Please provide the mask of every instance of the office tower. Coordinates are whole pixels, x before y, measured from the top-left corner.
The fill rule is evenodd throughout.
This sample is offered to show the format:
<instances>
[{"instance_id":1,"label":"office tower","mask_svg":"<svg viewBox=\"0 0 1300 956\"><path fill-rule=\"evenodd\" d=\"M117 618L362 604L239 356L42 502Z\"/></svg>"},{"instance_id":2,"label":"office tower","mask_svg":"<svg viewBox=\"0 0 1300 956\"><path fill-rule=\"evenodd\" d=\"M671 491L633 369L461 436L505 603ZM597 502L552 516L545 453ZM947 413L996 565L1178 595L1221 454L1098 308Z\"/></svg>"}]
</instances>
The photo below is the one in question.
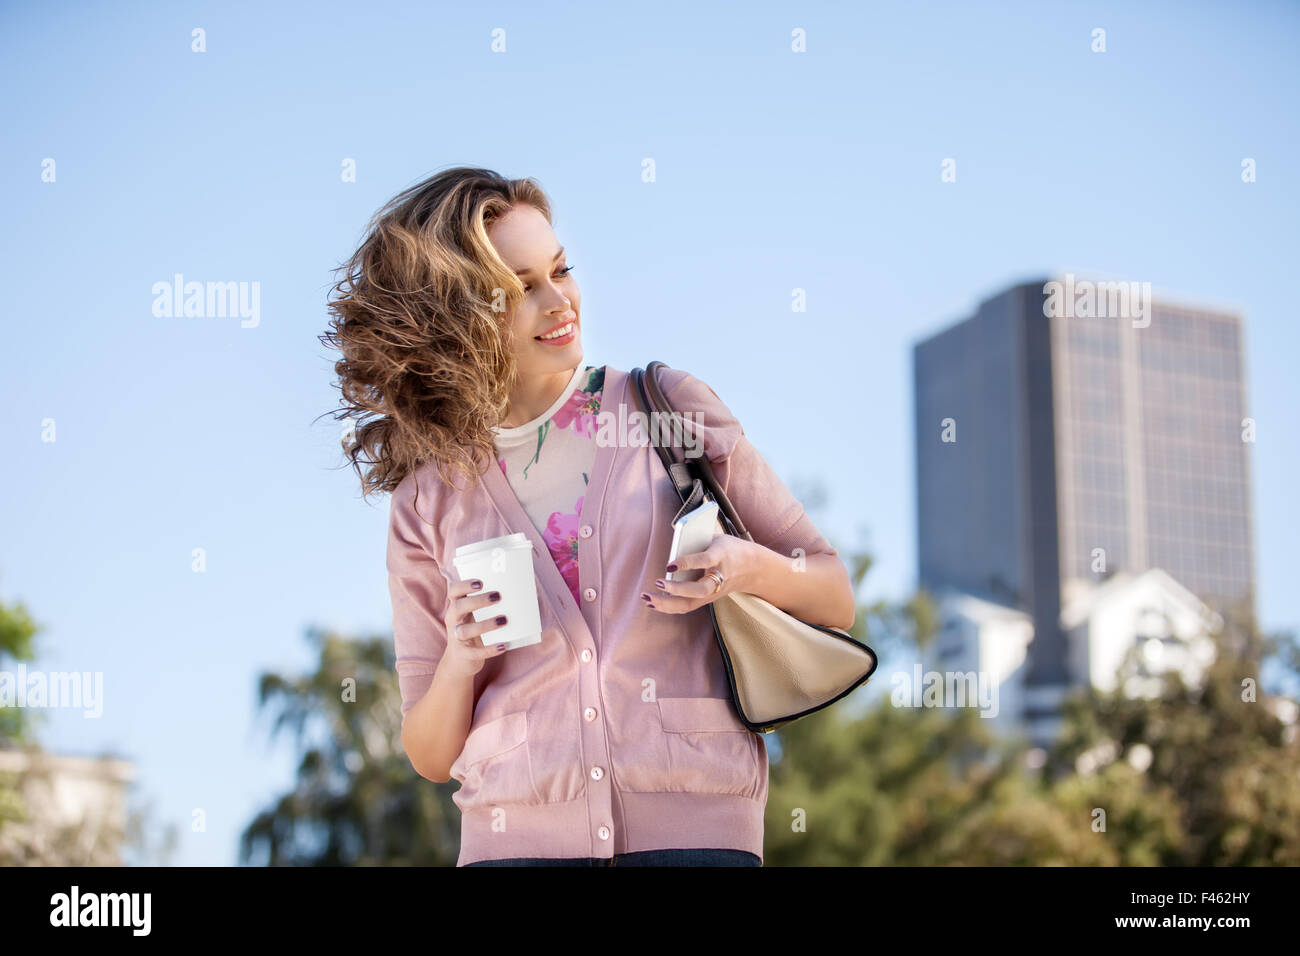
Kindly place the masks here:
<instances>
[{"instance_id":1,"label":"office tower","mask_svg":"<svg viewBox=\"0 0 1300 956\"><path fill-rule=\"evenodd\" d=\"M919 583L932 591L956 591L1027 612L1034 630L1024 674L1025 721L1035 739L1049 738L1060 697L1083 679L1070 668L1071 655L1059 620L1064 606L1080 600L1115 572L1134 574L1158 567L1211 608L1222 609L1241 602L1253 610L1254 583L1248 452L1253 436L1245 398L1240 317L1220 311L1153 300L1147 284L1095 282L1067 276L1015 286L983 303L974 315L914 346Z\"/></svg>"}]
</instances>

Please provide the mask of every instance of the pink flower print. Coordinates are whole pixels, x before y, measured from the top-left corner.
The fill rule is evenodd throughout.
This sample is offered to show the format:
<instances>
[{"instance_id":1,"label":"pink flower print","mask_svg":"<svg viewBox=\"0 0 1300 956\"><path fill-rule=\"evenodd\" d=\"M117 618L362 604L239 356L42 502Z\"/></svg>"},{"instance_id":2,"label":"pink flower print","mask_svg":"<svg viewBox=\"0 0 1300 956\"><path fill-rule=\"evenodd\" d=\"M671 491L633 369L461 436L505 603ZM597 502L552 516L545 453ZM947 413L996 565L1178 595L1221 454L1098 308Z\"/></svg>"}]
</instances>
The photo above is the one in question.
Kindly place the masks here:
<instances>
[{"instance_id":1,"label":"pink flower print","mask_svg":"<svg viewBox=\"0 0 1300 956\"><path fill-rule=\"evenodd\" d=\"M561 575L578 602L579 581L577 552L578 540L578 527L584 496L578 499L573 513L555 512L549 518L543 537Z\"/></svg>"},{"instance_id":2,"label":"pink flower print","mask_svg":"<svg viewBox=\"0 0 1300 956\"><path fill-rule=\"evenodd\" d=\"M571 427L575 433L586 437L595 437L597 430L597 416L600 406L601 392L589 393L577 388L551 419L559 429Z\"/></svg>"}]
</instances>

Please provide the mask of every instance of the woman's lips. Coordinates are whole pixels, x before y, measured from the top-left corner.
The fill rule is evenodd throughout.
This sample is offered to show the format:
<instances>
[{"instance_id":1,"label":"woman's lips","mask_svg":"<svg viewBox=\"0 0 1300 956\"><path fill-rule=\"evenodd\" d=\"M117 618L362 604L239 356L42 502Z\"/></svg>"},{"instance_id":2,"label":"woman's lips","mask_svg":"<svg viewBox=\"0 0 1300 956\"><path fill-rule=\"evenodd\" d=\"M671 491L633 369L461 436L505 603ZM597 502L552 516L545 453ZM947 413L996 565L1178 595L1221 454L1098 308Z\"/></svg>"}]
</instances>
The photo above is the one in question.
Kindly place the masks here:
<instances>
[{"instance_id":1,"label":"woman's lips","mask_svg":"<svg viewBox=\"0 0 1300 956\"><path fill-rule=\"evenodd\" d=\"M544 339L538 336L534 337L536 341L546 345L565 345L573 341L576 336L578 326L577 319L571 323L572 327L569 332L559 337L548 339Z\"/></svg>"}]
</instances>

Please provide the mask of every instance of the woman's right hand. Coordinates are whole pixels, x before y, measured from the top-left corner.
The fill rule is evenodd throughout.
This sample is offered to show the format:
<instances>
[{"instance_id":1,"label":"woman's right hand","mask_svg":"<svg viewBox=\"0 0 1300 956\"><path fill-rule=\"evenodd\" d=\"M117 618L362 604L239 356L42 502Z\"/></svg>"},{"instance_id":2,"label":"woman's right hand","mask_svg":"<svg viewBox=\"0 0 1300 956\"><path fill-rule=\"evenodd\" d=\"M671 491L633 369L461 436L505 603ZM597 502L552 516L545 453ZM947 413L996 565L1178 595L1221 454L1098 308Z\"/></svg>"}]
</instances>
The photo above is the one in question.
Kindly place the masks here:
<instances>
[{"instance_id":1,"label":"woman's right hand","mask_svg":"<svg viewBox=\"0 0 1300 956\"><path fill-rule=\"evenodd\" d=\"M491 617L482 622L475 621L473 610L500 602L500 592L480 593L481 580L455 582L449 590L450 606L445 624L448 641L440 666L449 666L455 673L468 677L474 676L482 669L484 662L505 652L499 645L489 642L485 645L479 636L504 626L504 621L498 624L498 617Z\"/></svg>"}]
</instances>

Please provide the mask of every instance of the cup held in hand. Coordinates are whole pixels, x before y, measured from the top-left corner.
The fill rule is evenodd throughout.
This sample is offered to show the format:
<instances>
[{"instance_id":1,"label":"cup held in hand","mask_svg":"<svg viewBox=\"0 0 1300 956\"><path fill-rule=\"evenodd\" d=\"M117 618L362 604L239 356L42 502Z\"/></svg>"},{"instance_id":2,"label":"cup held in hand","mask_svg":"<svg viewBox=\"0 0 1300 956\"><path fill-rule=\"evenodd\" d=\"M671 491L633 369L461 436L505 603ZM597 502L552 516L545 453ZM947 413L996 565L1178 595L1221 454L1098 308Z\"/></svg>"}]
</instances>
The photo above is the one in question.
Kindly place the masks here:
<instances>
[{"instance_id":1,"label":"cup held in hand","mask_svg":"<svg viewBox=\"0 0 1300 956\"><path fill-rule=\"evenodd\" d=\"M486 647L506 643L507 650L539 643L541 639L540 610L533 565L533 546L525 533L516 533L457 547L453 561L461 581L479 578L483 583L482 589L476 593L485 593L495 590L501 592L501 600L473 611L475 621L482 622L504 614L509 621L504 625L481 634L481 640Z\"/></svg>"}]
</instances>

